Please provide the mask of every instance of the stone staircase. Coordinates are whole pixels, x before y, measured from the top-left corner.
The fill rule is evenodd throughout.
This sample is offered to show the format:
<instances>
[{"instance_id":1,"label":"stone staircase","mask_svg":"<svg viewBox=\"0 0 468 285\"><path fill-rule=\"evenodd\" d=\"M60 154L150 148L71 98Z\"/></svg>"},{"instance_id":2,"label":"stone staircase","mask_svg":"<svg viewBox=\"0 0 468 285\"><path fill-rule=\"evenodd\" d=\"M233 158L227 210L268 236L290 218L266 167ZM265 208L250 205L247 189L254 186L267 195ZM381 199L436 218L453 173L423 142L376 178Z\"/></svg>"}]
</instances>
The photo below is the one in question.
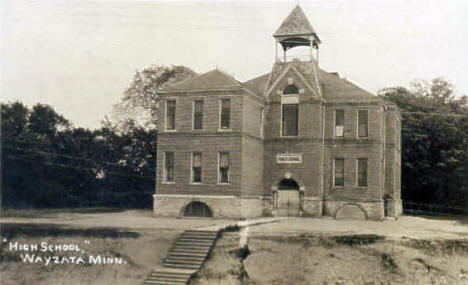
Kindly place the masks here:
<instances>
[{"instance_id":1,"label":"stone staircase","mask_svg":"<svg viewBox=\"0 0 468 285\"><path fill-rule=\"evenodd\" d=\"M218 237L219 230L188 230L179 235L176 241L168 254L164 260L161 267L152 271L150 275L144 282L144 284L165 285L172 285L187 284L191 277L199 270L211 251Z\"/></svg>"}]
</instances>

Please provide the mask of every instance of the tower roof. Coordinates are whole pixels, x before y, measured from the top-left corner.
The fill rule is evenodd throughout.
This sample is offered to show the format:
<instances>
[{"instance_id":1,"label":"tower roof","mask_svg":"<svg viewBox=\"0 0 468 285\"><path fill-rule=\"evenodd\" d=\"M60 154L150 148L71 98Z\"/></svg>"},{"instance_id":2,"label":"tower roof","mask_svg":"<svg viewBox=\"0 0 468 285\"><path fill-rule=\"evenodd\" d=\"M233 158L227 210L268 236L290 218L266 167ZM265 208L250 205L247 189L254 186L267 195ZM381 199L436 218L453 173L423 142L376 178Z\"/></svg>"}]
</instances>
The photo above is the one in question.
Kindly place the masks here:
<instances>
[{"instance_id":1,"label":"tower roof","mask_svg":"<svg viewBox=\"0 0 468 285\"><path fill-rule=\"evenodd\" d=\"M309 22L301 7L298 4L291 12L273 35L275 37L284 37L299 36L303 36L312 35L316 37L319 42L320 42L319 38L318 38L317 34L312 26Z\"/></svg>"}]
</instances>

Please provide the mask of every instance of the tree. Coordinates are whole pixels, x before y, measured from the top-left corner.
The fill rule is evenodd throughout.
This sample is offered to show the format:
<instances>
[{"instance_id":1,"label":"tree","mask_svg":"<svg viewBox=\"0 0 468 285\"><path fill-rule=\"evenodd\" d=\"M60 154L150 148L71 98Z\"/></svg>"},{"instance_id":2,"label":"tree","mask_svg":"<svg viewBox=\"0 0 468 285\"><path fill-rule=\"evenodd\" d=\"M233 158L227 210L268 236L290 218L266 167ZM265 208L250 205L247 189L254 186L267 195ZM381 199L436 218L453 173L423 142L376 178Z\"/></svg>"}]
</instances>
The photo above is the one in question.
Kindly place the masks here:
<instances>
[{"instance_id":1,"label":"tree","mask_svg":"<svg viewBox=\"0 0 468 285\"><path fill-rule=\"evenodd\" d=\"M426 203L440 203L450 207L467 207L468 200L468 109L466 96L455 97L453 86L444 79L437 78L429 82L425 81L414 81L410 90L403 87L395 87L383 89L378 94L384 98L397 104L402 112L402 196L404 200Z\"/></svg>"},{"instance_id":2,"label":"tree","mask_svg":"<svg viewBox=\"0 0 468 285\"><path fill-rule=\"evenodd\" d=\"M157 113L158 103L157 105L158 96L157 92L162 88L168 85L187 79L196 75L195 71L183 66L173 66L169 67L153 65L142 70L136 72L132 81L118 104L114 105L109 120L120 128L121 130L126 131L133 125L139 126L148 129L157 129Z\"/></svg>"},{"instance_id":3,"label":"tree","mask_svg":"<svg viewBox=\"0 0 468 285\"><path fill-rule=\"evenodd\" d=\"M51 106L44 104L39 103L33 106L29 119L28 130L33 133L40 135L45 135L48 137L54 136L60 128L66 128L71 126L70 122L61 115L58 114Z\"/></svg>"},{"instance_id":4,"label":"tree","mask_svg":"<svg viewBox=\"0 0 468 285\"><path fill-rule=\"evenodd\" d=\"M8 138L14 137L18 137L26 131L26 127L30 111L23 103L17 101L15 102L6 104L2 103L0 106L1 118L2 136Z\"/></svg>"}]
</instances>

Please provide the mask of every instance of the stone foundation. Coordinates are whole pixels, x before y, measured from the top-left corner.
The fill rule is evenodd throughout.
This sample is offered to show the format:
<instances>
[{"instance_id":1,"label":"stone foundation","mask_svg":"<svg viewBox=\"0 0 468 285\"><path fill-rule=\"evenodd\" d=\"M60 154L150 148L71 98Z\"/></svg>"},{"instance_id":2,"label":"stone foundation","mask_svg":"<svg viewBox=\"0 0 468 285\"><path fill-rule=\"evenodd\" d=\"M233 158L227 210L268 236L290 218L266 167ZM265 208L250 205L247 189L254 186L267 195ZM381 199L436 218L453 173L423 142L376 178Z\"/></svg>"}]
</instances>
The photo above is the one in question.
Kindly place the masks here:
<instances>
[{"instance_id":1,"label":"stone foundation","mask_svg":"<svg viewBox=\"0 0 468 285\"><path fill-rule=\"evenodd\" d=\"M307 217L318 217L322 216L322 213L323 201L317 198L311 197L304 197L302 203L302 207L303 213L302 211L302 216Z\"/></svg>"},{"instance_id":2,"label":"stone foundation","mask_svg":"<svg viewBox=\"0 0 468 285\"><path fill-rule=\"evenodd\" d=\"M258 217L262 216L267 203L259 197L248 198L233 196L198 195L161 195L155 194L153 197L153 213L155 216L166 217L183 217L185 206L194 201L204 202L211 210L214 218L221 218L238 219Z\"/></svg>"},{"instance_id":3,"label":"stone foundation","mask_svg":"<svg viewBox=\"0 0 468 285\"><path fill-rule=\"evenodd\" d=\"M402 201L400 200L386 200L385 202L385 206L386 216L388 217L392 217L396 218L402 215L402 209L403 211L402 205Z\"/></svg>"},{"instance_id":4,"label":"stone foundation","mask_svg":"<svg viewBox=\"0 0 468 285\"><path fill-rule=\"evenodd\" d=\"M384 201L324 201L324 209L325 215L340 219L358 219L381 220L385 217L384 205Z\"/></svg>"}]
</instances>

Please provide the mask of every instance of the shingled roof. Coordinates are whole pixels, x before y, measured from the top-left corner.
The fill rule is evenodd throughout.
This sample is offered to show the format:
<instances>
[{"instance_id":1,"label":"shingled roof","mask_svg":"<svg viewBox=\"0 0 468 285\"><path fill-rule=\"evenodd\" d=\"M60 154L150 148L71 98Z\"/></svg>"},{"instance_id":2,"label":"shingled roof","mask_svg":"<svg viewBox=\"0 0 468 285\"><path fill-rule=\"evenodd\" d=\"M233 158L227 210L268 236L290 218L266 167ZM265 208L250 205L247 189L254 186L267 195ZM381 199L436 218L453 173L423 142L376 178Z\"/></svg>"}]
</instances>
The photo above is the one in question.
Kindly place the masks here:
<instances>
[{"instance_id":1,"label":"shingled roof","mask_svg":"<svg viewBox=\"0 0 468 285\"><path fill-rule=\"evenodd\" d=\"M243 83L246 86L257 94L263 96L264 93L266 88L267 83L270 73L267 73L249 80Z\"/></svg>"},{"instance_id":2,"label":"shingled roof","mask_svg":"<svg viewBox=\"0 0 468 285\"><path fill-rule=\"evenodd\" d=\"M335 72L327 72L317 67L317 75L319 83L322 89L323 99L338 99L361 100L369 101L380 100L380 98L366 90L359 87L346 79L342 78ZM269 73L267 73L244 82L243 84L258 94L264 96L265 88L268 83Z\"/></svg>"},{"instance_id":3,"label":"shingled roof","mask_svg":"<svg viewBox=\"0 0 468 285\"><path fill-rule=\"evenodd\" d=\"M283 22L274 34L273 37L288 36L310 35L314 35L318 38L317 34L312 26L309 22L306 16L303 11L299 5L297 5Z\"/></svg>"},{"instance_id":4,"label":"shingled roof","mask_svg":"<svg viewBox=\"0 0 468 285\"><path fill-rule=\"evenodd\" d=\"M176 92L195 91L220 90L232 89L236 88L243 87L242 83L241 83L229 75L219 70L215 69L215 70L210 71L182 81L178 83L168 86L159 91L162 93L169 93Z\"/></svg>"}]
</instances>

